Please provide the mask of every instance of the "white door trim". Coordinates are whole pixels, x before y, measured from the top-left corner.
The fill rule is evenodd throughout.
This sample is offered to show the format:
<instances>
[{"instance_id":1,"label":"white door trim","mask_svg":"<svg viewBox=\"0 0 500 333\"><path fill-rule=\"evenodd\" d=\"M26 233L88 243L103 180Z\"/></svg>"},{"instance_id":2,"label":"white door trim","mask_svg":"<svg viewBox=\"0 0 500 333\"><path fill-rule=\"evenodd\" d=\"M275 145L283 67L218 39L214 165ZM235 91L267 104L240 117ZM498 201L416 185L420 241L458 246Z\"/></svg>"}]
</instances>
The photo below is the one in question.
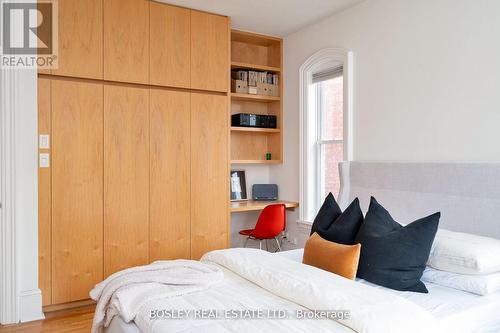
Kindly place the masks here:
<instances>
[{"instance_id":1,"label":"white door trim","mask_svg":"<svg viewBox=\"0 0 500 333\"><path fill-rule=\"evenodd\" d=\"M1 205L0 212L0 324L18 322L19 314L17 275L15 207L14 201L15 195L15 118L14 110L15 108L15 95L13 87L15 86L15 70L0 70L1 76L1 83L0 99L1 103L0 154L0 181L1 185L0 196Z\"/></svg>"},{"instance_id":2,"label":"white door trim","mask_svg":"<svg viewBox=\"0 0 500 333\"><path fill-rule=\"evenodd\" d=\"M37 134L37 74L35 69L0 69L0 105L1 109L0 138L0 200L2 204L0 214L0 324L7 324L35 320L44 318L42 310L41 293L38 287L38 227Z\"/></svg>"}]
</instances>

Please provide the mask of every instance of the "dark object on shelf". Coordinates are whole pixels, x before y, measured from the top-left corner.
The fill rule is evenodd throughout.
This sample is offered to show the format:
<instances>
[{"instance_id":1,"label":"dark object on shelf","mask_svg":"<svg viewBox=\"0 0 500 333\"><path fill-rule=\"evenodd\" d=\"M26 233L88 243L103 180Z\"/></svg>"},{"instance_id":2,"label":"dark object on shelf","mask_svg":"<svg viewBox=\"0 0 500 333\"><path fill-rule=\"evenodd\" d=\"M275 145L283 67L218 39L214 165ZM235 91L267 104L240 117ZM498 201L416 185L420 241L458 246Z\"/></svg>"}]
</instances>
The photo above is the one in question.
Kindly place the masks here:
<instances>
[{"instance_id":1,"label":"dark object on shelf","mask_svg":"<svg viewBox=\"0 0 500 333\"><path fill-rule=\"evenodd\" d=\"M231 124L232 126L245 127L250 127L271 128L277 128L277 117L273 115L262 115L252 114L240 113L232 115Z\"/></svg>"},{"instance_id":2,"label":"dark object on shelf","mask_svg":"<svg viewBox=\"0 0 500 333\"><path fill-rule=\"evenodd\" d=\"M255 200L277 200L278 198L278 186L275 184L254 184L252 187L252 199Z\"/></svg>"}]
</instances>

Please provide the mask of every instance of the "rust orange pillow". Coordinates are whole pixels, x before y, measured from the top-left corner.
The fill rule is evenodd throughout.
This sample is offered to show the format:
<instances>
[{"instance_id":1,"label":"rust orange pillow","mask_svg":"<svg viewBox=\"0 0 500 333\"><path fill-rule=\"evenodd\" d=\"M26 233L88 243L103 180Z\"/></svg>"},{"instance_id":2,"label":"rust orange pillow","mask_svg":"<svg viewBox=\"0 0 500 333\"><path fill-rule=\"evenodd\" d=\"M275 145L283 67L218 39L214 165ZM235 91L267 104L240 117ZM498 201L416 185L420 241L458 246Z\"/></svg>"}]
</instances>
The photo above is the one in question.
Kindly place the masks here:
<instances>
[{"instance_id":1,"label":"rust orange pillow","mask_svg":"<svg viewBox=\"0 0 500 333\"><path fill-rule=\"evenodd\" d=\"M340 244L323 239L316 232L307 240L304 250L303 263L309 265L328 271L352 280L356 277L360 254L361 244L349 245Z\"/></svg>"}]
</instances>

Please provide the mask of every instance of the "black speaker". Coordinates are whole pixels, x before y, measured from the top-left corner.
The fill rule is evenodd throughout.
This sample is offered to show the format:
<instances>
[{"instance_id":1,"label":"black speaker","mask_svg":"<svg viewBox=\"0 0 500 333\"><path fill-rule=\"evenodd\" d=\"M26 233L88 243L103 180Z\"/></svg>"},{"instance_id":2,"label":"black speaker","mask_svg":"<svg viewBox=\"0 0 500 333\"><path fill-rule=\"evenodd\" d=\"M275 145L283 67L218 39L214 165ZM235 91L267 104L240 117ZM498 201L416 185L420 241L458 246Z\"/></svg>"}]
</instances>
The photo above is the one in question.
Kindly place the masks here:
<instances>
[{"instance_id":1,"label":"black speaker","mask_svg":"<svg viewBox=\"0 0 500 333\"><path fill-rule=\"evenodd\" d=\"M252 187L252 199L255 200L277 200L278 198L278 186L275 184L254 184Z\"/></svg>"},{"instance_id":2,"label":"black speaker","mask_svg":"<svg viewBox=\"0 0 500 333\"><path fill-rule=\"evenodd\" d=\"M244 127L249 127L270 128L277 128L277 117L273 115L261 115L253 114L239 113L231 116L231 126Z\"/></svg>"}]
</instances>

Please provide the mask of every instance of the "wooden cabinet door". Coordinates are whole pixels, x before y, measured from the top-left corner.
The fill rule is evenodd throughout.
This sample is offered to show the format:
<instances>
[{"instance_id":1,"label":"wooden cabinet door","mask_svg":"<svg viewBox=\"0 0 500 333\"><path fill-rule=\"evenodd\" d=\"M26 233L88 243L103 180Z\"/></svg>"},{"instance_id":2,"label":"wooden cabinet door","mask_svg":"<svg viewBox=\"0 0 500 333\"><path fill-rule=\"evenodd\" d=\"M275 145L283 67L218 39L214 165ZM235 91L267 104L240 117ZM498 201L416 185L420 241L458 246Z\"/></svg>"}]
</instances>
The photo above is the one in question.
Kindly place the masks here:
<instances>
[{"instance_id":1,"label":"wooden cabinet door","mask_svg":"<svg viewBox=\"0 0 500 333\"><path fill-rule=\"evenodd\" d=\"M149 84L149 7L150 1L146 0L104 0L104 80Z\"/></svg>"},{"instance_id":2,"label":"wooden cabinet door","mask_svg":"<svg viewBox=\"0 0 500 333\"><path fill-rule=\"evenodd\" d=\"M43 38L49 40L51 43L52 36L51 32L48 31L53 27L50 25L41 25L43 19L42 15L39 15L37 19L37 35L48 36L50 37ZM51 70L50 68L44 69L38 68L38 73L41 74L51 74ZM37 43L40 48L44 46L44 42L39 38ZM37 6L39 7L41 6L45 6L45 5L42 1L38 0L37 2Z\"/></svg>"},{"instance_id":3,"label":"wooden cabinet door","mask_svg":"<svg viewBox=\"0 0 500 333\"><path fill-rule=\"evenodd\" d=\"M148 263L149 246L148 241L149 231L149 89L112 85L104 85L104 273L105 277L121 269Z\"/></svg>"},{"instance_id":4,"label":"wooden cabinet door","mask_svg":"<svg viewBox=\"0 0 500 333\"><path fill-rule=\"evenodd\" d=\"M183 88L190 88L190 10L155 2L151 2L150 7L150 83L154 85L178 87Z\"/></svg>"},{"instance_id":5,"label":"wooden cabinet door","mask_svg":"<svg viewBox=\"0 0 500 333\"><path fill-rule=\"evenodd\" d=\"M102 79L103 75L103 33L102 0L59 0L58 5L58 16L59 20L58 25L59 37L58 69L53 69L51 74L67 76L98 79Z\"/></svg>"},{"instance_id":6,"label":"wooden cabinet door","mask_svg":"<svg viewBox=\"0 0 500 333\"><path fill-rule=\"evenodd\" d=\"M42 306L51 305L51 173L49 168L39 166L38 171L38 254L39 264L38 269L39 273L38 277L39 287L42 293ZM38 133L50 136L51 130L50 120L51 114L51 83L50 79L38 78ZM40 149L39 153L50 153L50 149Z\"/></svg>"},{"instance_id":7,"label":"wooden cabinet door","mask_svg":"<svg viewBox=\"0 0 500 333\"><path fill-rule=\"evenodd\" d=\"M52 303L57 304L89 298L89 292L103 277L103 125L103 95L102 84L57 80L52 80L52 254Z\"/></svg>"},{"instance_id":8,"label":"wooden cabinet door","mask_svg":"<svg viewBox=\"0 0 500 333\"><path fill-rule=\"evenodd\" d=\"M226 96L197 93L191 93L191 255L192 259L198 259L206 252L217 249L226 248L228 244L228 224L229 214L228 210L229 194L228 182L229 176L228 145L229 130L228 125L228 101Z\"/></svg>"},{"instance_id":9,"label":"wooden cabinet door","mask_svg":"<svg viewBox=\"0 0 500 333\"><path fill-rule=\"evenodd\" d=\"M191 11L191 87L194 89L218 91L226 92L228 90L229 70L229 20L227 17L195 11Z\"/></svg>"},{"instance_id":10,"label":"wooden cabinet door","mask_svg":"<svg viewBox=\"0 0 500 333\"><path fill-rule=\"evenodd\" d=\"M150 91L151 103L151 149L150 162L151 160L150 213L150 260L190 258L190 94L185 92L158 90L154 89Z\"/></svg>"}]
</instances>

